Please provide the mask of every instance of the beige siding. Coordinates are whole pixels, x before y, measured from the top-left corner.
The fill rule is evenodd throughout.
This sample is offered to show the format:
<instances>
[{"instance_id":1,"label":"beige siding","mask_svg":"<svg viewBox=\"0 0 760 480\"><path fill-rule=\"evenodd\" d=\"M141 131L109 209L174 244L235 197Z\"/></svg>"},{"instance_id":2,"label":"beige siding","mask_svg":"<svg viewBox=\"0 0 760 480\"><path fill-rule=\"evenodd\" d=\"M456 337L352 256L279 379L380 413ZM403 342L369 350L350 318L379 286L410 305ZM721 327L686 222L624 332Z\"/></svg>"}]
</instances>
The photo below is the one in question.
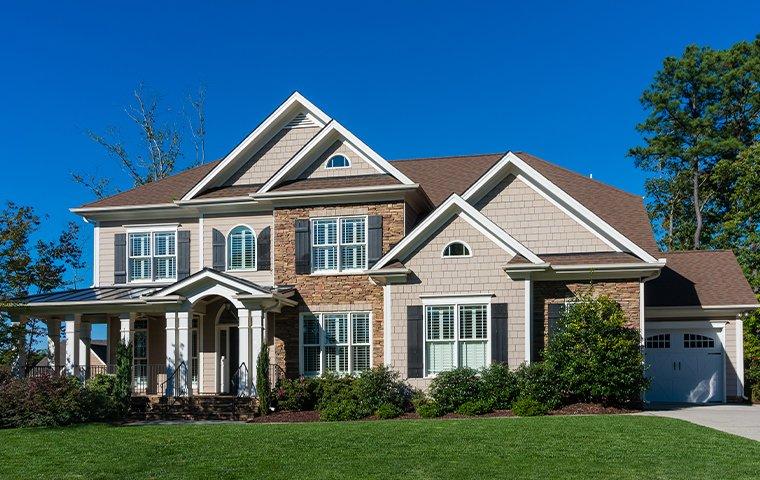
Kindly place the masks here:
<instances>
[{"instance_id":1,"label":"beige siding","mask_svg":"<svg viewBox=\"0 0 760 480\"><path fill-rule=\"evenodd\" d=\"M736 328L736 321L730 321L725 326L724 339L726 355L725 368L726 395L729 400L733 397L739 396L743 392L737 392L737 369L739 358L738 359Z\"/></svg>"},{"instance_id":2,"label":"beige siding","mask_svg":"<svg viewBox=\"0 0 760 480\"><path fill-rule=\"evenodd\" d=\"M256 214L244 215L237 214L235 215L214 215L204 216L203 237L204 244L203 248L204 252L203 261L205 267L212 267L213 263L212 241L214 228L218 230L226 237L233 228L238 225L246 225L253 229L257 236L264 228L269 227L271 232L273 228L273 214L270 212ZM273 277L272 270L267 271L229 271L228 273L250 281L264 285L273 285ZM272 241L271 252L274 252L274 235L269 234Z\"/></svg>"},{"instance_id":3,"label":"beige siding","mask_svg":"<svg viewBox=\"0 0 760 480\"><path fill-rule=\"evenodd\" d=\"M123 225L135 224L146 225L146 230L150 230L150 225L153 224L157 225L171 223L179 223L178 230L188 230L190 233L190 264L191 274L200 270L198 251L199 251L198 219L175 219L177 218L160 221L143 222L135 221L113 222L101 222L99 230L99 283L101 286L114 284L114 236L118 233L125 233L126 230Z\"/></svg>"},{"instance_id":4,"label":"beige siding","mask_svg":"<svg viewBox=\"0 0 760 480\"><path fill-rule=\"evenodd\" d=\"M342 141L338 141L334 143L313 162L298 178L314 178L337 177L380 174L384 172L379 171L371 165ZM350 167L346 168L328 169L325 168L326 164L330 157L337 154L344 155L350 161Z\"/></svg>"},{"instance_id":5,"label":"beige siding","mask_svg":"<svg viewBox=\"0 0 760 480\"><path fill-rule=\"evenodd\" d=\"M240 185L263 184L289 160L320 130L317 126L307 128L283 129L268 142L245 163L225 184L229 185Z\"/></svg>"},{"instance_id":6,"label":"beige siding","mask_svg":"<svg viewBox=\"0 0 760 480\"><path fill-rule=\"evenodd\" d=\"M207 314L203 317L201 338L202 337L199 353L200 368L199 368L201 384L201 393L216 393L216 362L215 333L214 322L218 308L207 310Z\"/></svg>"},{"instance_id":7,"label":"beige siding","mask_svg":"<svg viewBox=\"0 0 760 480\"><path fill-rule=\"evenodd\" d=\"M410 258L402 260L418 279L403 285L392 285L392 364L403 376L407 376L407 333L406 314L408 306L423 305L419 295L430 294L494 294L493 303L508 303L507 359L511 367L517 367L524 359L524 285L509 278L500 267L511 258L508 253L498 247L463 219L456 217L440 229L431 240L418 249ZM442 259L441 252L450 241L459 239L465 242L472 248L472 258ZM411 381L418 387L426 388L429 381L415 379Z\"/></svg>"},{"instance_id":8,"label":"beige siding","mask_svg":"<svg viewBox=\"0 0 760 480\"><path fill-rule=\"evenodd\" d=\"M482 199L476 204L476 208L519 241L539 255L543 253L569 253L611 251L612 249L595 235L582 226L519 179L510 174Z\"/></svg>"}]
</instances>

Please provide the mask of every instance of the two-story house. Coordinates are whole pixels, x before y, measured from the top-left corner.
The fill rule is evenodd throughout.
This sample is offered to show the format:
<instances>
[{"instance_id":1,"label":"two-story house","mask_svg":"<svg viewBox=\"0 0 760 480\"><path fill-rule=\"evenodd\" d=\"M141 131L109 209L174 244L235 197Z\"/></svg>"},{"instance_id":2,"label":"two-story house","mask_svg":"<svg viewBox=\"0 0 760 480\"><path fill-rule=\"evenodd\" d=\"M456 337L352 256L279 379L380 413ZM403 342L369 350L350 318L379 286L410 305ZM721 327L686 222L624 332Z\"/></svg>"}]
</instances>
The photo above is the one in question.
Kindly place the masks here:
<instances>
[{"instance_id":1,"label":"two-story house","mask_svg":"<svg viewBox=\"0 0 760 480\"><path fill-rule=\"evenodd\" d=\"M92 323L107 324L109 364L115 361L115 346L120 340L132 344L136 393L172 395L254 394L257 356L267 347L275 369L288 378L325 372L355 373L384 363L423 389L437 373L461 366L479 368L502 361L513 367L538 359L562 311L582 291L609 295L623 307L630 325L640 329L653 384L646 398L653 401L718 402L740 398L743 393L742 313L759 306L731 251L662 253L656 245L642 199L522 152L388 161L298 93L292 95L222 159L71 210L94 225L93 287L26 298L13 311L19 315L47 319L51 365L58 362L62 324L66 339L63 370L87 376Z\"/></svg>"}]
</instances>

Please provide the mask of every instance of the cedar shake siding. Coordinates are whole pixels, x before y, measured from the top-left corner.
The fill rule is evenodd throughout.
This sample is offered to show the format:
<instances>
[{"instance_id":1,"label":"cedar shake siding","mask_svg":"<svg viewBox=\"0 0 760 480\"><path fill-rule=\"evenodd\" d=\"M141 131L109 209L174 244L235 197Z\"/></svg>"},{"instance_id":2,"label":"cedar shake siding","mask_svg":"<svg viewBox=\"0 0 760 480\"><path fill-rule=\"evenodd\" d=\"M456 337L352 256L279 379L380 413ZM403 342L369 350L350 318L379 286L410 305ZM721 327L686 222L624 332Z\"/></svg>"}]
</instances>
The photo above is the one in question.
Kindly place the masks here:
<instances>
[{"instance_id":1,"label":"cedar shake siding","mask_svg":"<svg viewBox=\"0 0 760 480\"><path fill-rule=\"evenodd\" d=\"M350 148L342 141L336 141L323 152L299 177L300 179L313 178L342 177L348 176L375 175L381 173L375 168L364 160L356 151ZM350 167L344 168L326 169L325 166L329 158L338 154L346 157L350 162Z\"/></svg>"},{"instance_id":2,"label":"cedar shake siding","mask_svg":"<svg viewBox=\"0 0 760 480\"><path fill-rule=\"evenodd\" d=\"M515 176L509 175L495 186L489 193L474 205L478 210L539 256L545 253L568 253L612 251L610 247L599 238Z\"/></svg>"},{"instance_id":3,"label":"cedar shake siding","mask_svg":"<svg viewBox=\"0 0 760 480\"><path fill-rule=\"evenodd\" d=\"M502 355L513 369L524 361L524 282L510 280L501 267L512 257L460 217L454 217L406 259L399 259L413 272L405 284L391 285L392 299L392 341L391 365L405 377L409 375L407 312L408 307L422 306L421 295L471 294L493 295L492 306L496 304L507 304L507 330L505 351ZM441 253L446 245L455 240L465 241L471 248L472 257L442 259ZM429 380L420 378L411 378L410 382L416 387L427 388Z\"/></svg>"},{"instance_id":4,"label":"cedar shake siding","mask_svg":"<svg viewBox=\"0 0 760 480\"><path fill-rule=\"evenodd\" d=\"M299 373L299 313L305 311L318 312L353 311L370 311L372 315L372 365L383 364L383 287L371 284L366 274L297 274L295 262L295 220L323 217L362 215L381 215L383 220L382 253L389 251L392 246L401 240L404 234L404 202L386 202L379 203L326 207L277 208L274 213L274 280L276 285L293 285L298 294L293 298L299 302L299 307L283 309L282 313L274 314L273 333L278 364L284 368L288 377L296 377Z\"/></svg>"}]
</instances>

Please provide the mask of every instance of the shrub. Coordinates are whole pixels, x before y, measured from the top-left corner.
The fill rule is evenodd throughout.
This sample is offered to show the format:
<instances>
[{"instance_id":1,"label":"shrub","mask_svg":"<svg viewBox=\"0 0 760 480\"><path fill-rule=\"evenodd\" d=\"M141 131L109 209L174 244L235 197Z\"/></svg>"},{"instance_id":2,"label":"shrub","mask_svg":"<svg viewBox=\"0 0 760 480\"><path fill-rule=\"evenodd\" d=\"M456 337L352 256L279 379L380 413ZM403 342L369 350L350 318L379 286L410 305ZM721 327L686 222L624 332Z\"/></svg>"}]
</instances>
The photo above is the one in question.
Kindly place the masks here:
<instances>
[{"instance_id":1,"label":"shrub","mask_svg":"<svg viewBox=\"0 0 760 480\"><path fill-rule=\"evenodd\" d=\"M50 426L62 426L85 421L89 418L87 407L80 381L72 377L44 376L6 380L0 387L0 428Z\"/></svg>"},{"instance_id":2,"label":"shrub","mask_svg":"<svg viewBox=\"0 0 760 480\"><path fill-rule=\"evenodd\" d=\"M125 414L130 401L132 390L132 368L133 362L132 347L131 343L120 341L117 346L116 355L116 387L115 385L116 394L121 400L125 407Z\"/></svg>"},{"instance_id":3,"label":"shrub","mask_svg":"<svg viewBox=\"0 0 760 480\"><path fill-rule=\"evenodd\" d=\"M84 399L88 414L90 420L98 421L111 420L122 418L126 414L128 405L124 403L118 392L119 384L116 375L100 374L94 377L87 382L84 388Z\"/></svg>"},{"instance_id":4,"label":"shrub","mask_svg":"<svg viewBox=\"0 0 760 480\"><path fill-rule=\"evenodd\" d=\"M322 406L335 400L342 398L346 391L351 389L355 377L343 375L339 375L333 372L326 372L315 379L315 387L316 409L320 410Z\"/></svg>"},{"instance_id":5,"label":"shrub","mask_svg":"<svg viewBox=\"0 0 760 480\"><path fill-rule=\"evenodd\" d=\"M416 410L420 417L425 418L436 418L442 416L444 413L436 402L432 402L423 403L416 406Z\"/></svg>"},{"instance_id":6,"label":"shrub","mask_svg":"<svg viewBox=\"0 0 760 480\"><path fill-rule=\"evenodd\" d=\"M543 362L535 362L530 364L523 364L516 370L515 375L520 398L521 397L528 397L536 400L544 404L550 409L556 408L562 404L563 398L562 392L557 373L552 367Z\"/></svg>"},{"instance_id":7,"label":"shrub","mask_svg":"<svg viewBox=\"0 0 760 480\"><path fill-rule=\"evenodd\" d=\"M480 391L480 381L475 370L468 368L460 368L453 370L441 373L431 382L430 389L430 395L444 413L448 413L456 411L461 405L468 401L479 397Z\"/></svg>"},{"instance_id":8,"label":"shrub","mask_svg":"<svg viewBox=\"0 0 760 480\"><path fill-rule=\"evenodd\" d=\"M269 377L269 350L266 344L264 343L258 356L256 371L257 376L255 384L258 401L258 407L260 415L266 415L269 411L271 395L271 387Z\"/></svg>"},{"instance_id":9,"label":"shrub","mask_svg":"<svg viewBox=\"0 0 760 480\"><path fill-rule=\"evenodd\" d=\"M493 409L507 409L511 408L512 403L518 395L517 375L511 370L507 364L499 363L495 363L481 372L481 389L480 398L489 400L492 404Z\"/></svg>"},{"instance_id":10,"label":"shrub","mask_svg":"<svg viewBox=\"0 0 760 480\"><path fill-rule=\"evenodd\" d=\"M512 410L514 414L522 417L537 416L542 416L547 414L550 409L547 405L531 397L519 397L513 404Z\"/></svg>"},{"instance_id":11,"label":"shrub","mask_svg":"<svg viewBox=\"0 0 760 480\"><path fill-rule=\"evenodd\" d=\"M320 420L327 421L340 421L359 420L370 416L373 412L360 402L353 394L352 390L345 390L338 396L332 397L330 401L322 402L319 409Z\"/></svg>"},{"instance_id":12,"label":"shrub","mask_svg":"<svg viewBox=\"0 0 760 480\"><path fill-rule=\"evenodd\" d=\"M314 410L317 402L316 395L316 381L310 378L302 378L296 379L280 379L277 384L274 390L273 399L278 410L289 411L301 411Z\"/></svg>"},{"instance_id":13,"label":"shrub","mask_svg":"<svg viewBox=\"0 0 760 480\"><path fill-rule=\"evenodd\" d=\"M492 412L494 409L494 402L490 399L479 399L477 400L471 400L459 406L457 413L468 416L472 416L481 415Z\"/></svg>"},{"instance_id":14,"label":"shrub","mask_svg":"<svg viewBox=\"0 0 760 480\"><path fill-rule=\"evenodd\" d=\"M399 417L405 411L396 405L389 403L384 403L376 410L375 415L380 419L391 419Z\"/></svg>"},{"instance_id":15,"label":"shrub","mask_svg":"<svg viewBox=\"0 0 760 480\"><path fill-rule=\"evenodd\" d=\"M385 404L389 404L403 411L409 408L412 394L412 390L405 382L401 381L398 372L392 370L385 366L379 366L363 372L353 382L351 387L354 392L356 397L371 411L375 411Z\"/></svg>"},{"instance_id":16,"label":"shrub","mask_svg":"<svg viewBox=\"0 0 760 480\"><path fill-rule=\"evenodd\" d=\"M556 372L559 382L567 397L572 401L622 405L639 402L641 395L648 387L648 379L644 377L645 370L644 359L640 347L640 334L637 329L626 327L624 313L616 302L605 296L594 298L586 296L567 310L561 319L559 327L544 351L544 362Z\"/></svg>"}]
</instances>

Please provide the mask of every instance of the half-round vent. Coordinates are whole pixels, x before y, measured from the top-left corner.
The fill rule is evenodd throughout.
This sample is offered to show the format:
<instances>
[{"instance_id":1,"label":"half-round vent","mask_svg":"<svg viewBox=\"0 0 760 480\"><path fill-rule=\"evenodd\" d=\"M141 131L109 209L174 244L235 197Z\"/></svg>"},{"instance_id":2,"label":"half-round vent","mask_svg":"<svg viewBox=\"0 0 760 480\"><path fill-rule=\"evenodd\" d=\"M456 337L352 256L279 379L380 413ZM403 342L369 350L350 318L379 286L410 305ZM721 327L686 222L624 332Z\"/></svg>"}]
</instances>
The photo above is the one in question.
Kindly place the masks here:
<instances>
[{"instance_id":1,"label":"half-round vent","mask_svg":"<svg viewBox=\"0 0 760 480\"><path fill-rule=\"evenodd\" d=\"M297 128L318 127L319 125L317 122L310 114L302 112L296 115L284 128L289 129Z\"/></svg>"}]
</instances>

